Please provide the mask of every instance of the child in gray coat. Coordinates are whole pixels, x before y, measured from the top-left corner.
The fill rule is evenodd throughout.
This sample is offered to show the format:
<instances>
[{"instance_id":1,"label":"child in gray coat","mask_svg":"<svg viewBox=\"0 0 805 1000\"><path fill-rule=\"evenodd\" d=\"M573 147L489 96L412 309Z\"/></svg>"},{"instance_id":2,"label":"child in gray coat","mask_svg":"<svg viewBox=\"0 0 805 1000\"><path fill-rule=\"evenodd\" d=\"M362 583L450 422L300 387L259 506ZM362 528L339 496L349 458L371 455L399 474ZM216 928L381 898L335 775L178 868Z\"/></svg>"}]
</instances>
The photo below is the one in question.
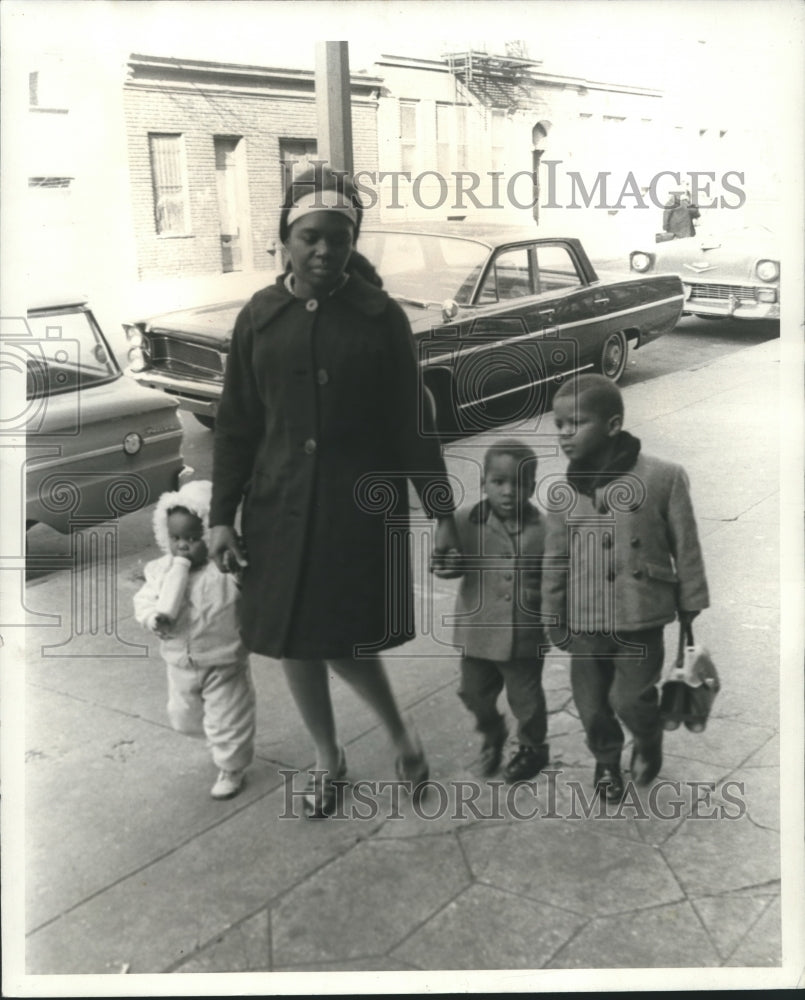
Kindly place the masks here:
<instances>
[{"instance_id":1,"label":"child in gray coat","mask_svg":"<svg viewBox=\"0 0 805 1000\"><path fill-rule=\"evenodd\" d=\"M648 784L658 775L662 762L662 737L657 688L664 657L663 627L677 617L688 624L710 601L686 473L680 466L642 453L639 440L623 430L623 399L617 387L603 376L584 374L564 384L554 396L553 408L560 446L570 460L563 489L553 491L556 509L548 510L545 561L542 583L542 610L554 620L548 634L555 646L571 650L571 686L588 745L596 760L595 789L610 802L620 802L625 790L619 766L625 737L618 716L634 736L631 773L637 784Z\"/></svg>"},{"instance_id":2,"label":"child in gray coat","mask_svg":"<svg viewBox=\"0 0 805 1000\"><path fill-rule=\"evenodd\" d=\"M544 525L542 516L530 500L535 490L537 461L534 451L518 440L503 440L492 445L485 454L483 476L484 499L459 511L455 519L463 554L449 554L433 568L436 576L454 576L463 571L456 607L454 642L462 651L459 696L475 717L477 729L483 736L479 769L487 778L498 770L508 734L505 719L497 709L497 699L504 686L512 712L517 719L519 748L504 767L504 777L511 782L532 778L548 764L546 705L541 679L543 663L540 647L547 645L540 617L540 563L544 547Z\"/></svg>"}]
</instances>

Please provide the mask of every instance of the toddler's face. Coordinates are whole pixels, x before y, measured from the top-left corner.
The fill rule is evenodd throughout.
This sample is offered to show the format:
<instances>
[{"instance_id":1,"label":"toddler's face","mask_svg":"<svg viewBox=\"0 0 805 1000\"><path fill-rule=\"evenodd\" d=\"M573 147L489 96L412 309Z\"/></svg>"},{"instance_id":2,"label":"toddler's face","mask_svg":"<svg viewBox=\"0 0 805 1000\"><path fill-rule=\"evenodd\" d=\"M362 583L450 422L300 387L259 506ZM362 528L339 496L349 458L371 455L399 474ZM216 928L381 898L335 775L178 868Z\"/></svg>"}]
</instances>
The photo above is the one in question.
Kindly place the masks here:
<instances>
[{"instance_id":1,"label":"toddler's face","mask_svg":"<svg viewBox=\"0 0 805 1000\"><path fill-rule=\"evenodd\" d=\"M170 551L173 556L181 556L190 560L192 568L198 567L206 563L208 556L206 543L203 539L203 526L201 521L198 517L183 510L175 510L168 515L167 523L170 545Z\"/></svg>"},{"instance_id":2,"label":"toddler's face","mask_svg":"<svg viewBox=\"0 0 805 1000\"><path fill-rule=\"evenodd\" d=\"M583 395L577 400L571 395L555 398L553 406L554 420L558 431L560 446L571 461L589 463L608 449L612 439L620 432L622 419L620 416L604 417L585 404L585 400Z\"/></svg>"},{"instance_id":3,"label":"toddler's face","mask_svg":"<svg viewBox=\"0 0 805 1000\"><path fill-rule=\"evenodd\" d=\"M513 455L496 455L491 458L483 478L483 490L494 513L502 520L511 519L523 508L534 491L535 483L532 475L528 474L524 476L520 473L519 464Z\"/></svg>"}]
</instances>

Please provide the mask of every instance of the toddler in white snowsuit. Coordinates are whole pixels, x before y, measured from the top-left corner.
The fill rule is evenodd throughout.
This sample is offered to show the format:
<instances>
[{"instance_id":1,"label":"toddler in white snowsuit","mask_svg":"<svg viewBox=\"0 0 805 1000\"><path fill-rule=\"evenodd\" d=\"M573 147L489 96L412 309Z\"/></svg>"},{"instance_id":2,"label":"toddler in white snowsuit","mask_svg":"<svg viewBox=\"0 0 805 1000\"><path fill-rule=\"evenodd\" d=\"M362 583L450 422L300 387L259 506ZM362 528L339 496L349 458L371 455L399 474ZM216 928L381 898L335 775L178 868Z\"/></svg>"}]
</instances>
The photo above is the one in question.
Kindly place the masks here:
<instances>
[{"instance_id":1,"label":"toddler in white snowsuit","mask_svg":"<svg viewBox=\"0 0 805 1000\"><path fill-rule=\"evenodd\" d=\"M219 774L210 794L216 799L228 799L239 793L244 784L244 770L252 762L255 730L255 699L246 650L241 641L238 628L239 588L232 574L222 574L208 558L207 548L211 482L191 481L176 492L165 493L159 499L153 517L155 540L165 555L144 565L145 583L134 598L135 619L161 637L160 652L167 666L169 720L174 729L192 735L205 735Z\"/></svg>"}]
</instances>

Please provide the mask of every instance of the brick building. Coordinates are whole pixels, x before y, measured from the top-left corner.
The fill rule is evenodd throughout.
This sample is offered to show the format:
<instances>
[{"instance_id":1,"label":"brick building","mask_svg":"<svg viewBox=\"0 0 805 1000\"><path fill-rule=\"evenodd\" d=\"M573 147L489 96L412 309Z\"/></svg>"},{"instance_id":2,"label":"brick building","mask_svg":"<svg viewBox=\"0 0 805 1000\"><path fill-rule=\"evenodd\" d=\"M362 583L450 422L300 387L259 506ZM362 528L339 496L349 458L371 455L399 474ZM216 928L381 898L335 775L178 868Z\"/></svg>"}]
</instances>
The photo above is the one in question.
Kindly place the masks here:
<instances>
[{"instance_id":1,"label":"brick building","mask_svg":"<svg viewBox=\"0 0 805 1000\"><path fill-rule=\"evenodd\" d=\"M275 246L279 213L288 169L298 173L308 159L315 158L317 127L313 72L218 63L193 60L132 55L124 88L124 103L128 145L132 221L139 279L219 273L268 267L266 250ZM355 170L377 171L377 100L381 80L357 73L351 77L352 120Z\"/></svg>"}]
</instances>

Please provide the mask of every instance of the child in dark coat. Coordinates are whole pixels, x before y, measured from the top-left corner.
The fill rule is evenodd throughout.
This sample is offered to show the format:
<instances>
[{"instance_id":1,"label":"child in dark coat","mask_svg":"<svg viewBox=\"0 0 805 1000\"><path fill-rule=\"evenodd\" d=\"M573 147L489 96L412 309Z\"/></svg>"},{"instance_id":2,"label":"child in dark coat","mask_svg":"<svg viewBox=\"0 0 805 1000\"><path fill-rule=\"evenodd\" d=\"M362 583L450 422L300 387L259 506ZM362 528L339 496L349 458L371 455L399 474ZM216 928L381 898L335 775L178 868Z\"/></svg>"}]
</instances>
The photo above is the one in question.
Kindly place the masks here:
<instances>
[{"instance_id":1,"label":"child in dark coat","mask_svg":"<svg viewBox=\"0 0 805 1000\"><path fill-rule=\"evenodd\" d=\"M459 696L476 718L477 729L483 736L479 767L485 777L497 772L508 733L505 720L497 708L497 699L504 686L511 709L517 720L519 748L504 767L504 777L511 782L535 777L548 763L546 705L541 680L543 661L539 648L546 643L540 616L540 562L544 547L544 519L530 501L535 489L537 460L533 451L518 440L504 440L492 445L484 455L483 500L458 512L456 520L463 555L449 554L440 565L433 566L435 575L452 576L464 570L457 599L454 641L462 650Z\"/></svg>"},{"instance_id":2,"label":"child in dark coat","mask_svg":"<svg viewBox=\"0 0 805 1000\"><path fill-rule=\"evenodd\" d=\"M680 466L642 453L639 440L622 429L623 401L619 389L604 376L584 374L564 384L554 396L553 407L560 445L570 460L566 475L569 490L556 491L562 509L548 512L541 609L556 622L548 631L554 645L571 650L571 686L588 745L596 760L595 787L610 802L620 801L625 791L619 764L625 737L618 716L634 736L631 773L637 784L648 784L658 775L662 762L662 737L657 688L664 657L663 628L676 617L689 623L710 602L687 476Z\"/></svg>"}]
</instances>

